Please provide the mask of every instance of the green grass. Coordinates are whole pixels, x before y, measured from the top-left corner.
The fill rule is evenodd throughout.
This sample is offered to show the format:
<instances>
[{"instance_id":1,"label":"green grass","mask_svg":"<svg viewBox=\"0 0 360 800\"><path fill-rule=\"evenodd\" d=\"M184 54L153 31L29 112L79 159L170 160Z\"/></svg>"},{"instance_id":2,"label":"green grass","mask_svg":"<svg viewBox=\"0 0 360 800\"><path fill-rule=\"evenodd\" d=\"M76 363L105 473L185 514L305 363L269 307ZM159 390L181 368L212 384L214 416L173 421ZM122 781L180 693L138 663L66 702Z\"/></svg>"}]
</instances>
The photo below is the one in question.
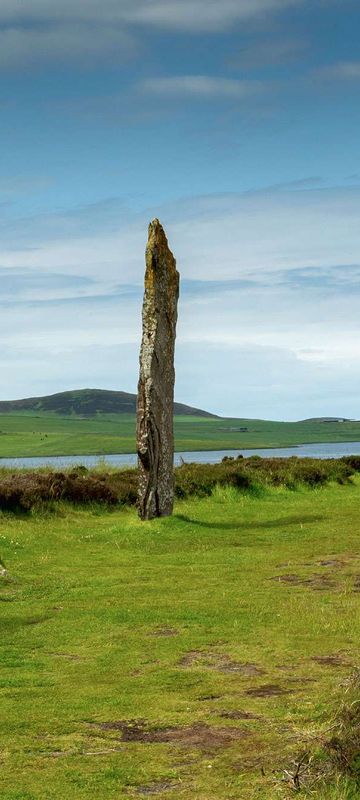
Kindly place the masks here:
<instances>
[{"instance_id":1,"label":"green grass","mask_svg":"<svg viewBox=\"0 0 360 800\"><path fill-rule=\"evenodd\" d=\"M0 457L45 456L55 455L128 453L135 452L135 418L133 414L99 415L95 418L61 417L54 414L38 414L12 413L0 415ZM216 419L184 416L175 418L175 441L177 451L184 451L267 447L284 447L303 443L353 441L360 440L360 422L336 423L305 422L289 423L258 420L228 419ZM248 427L247 432L236 432L231 428Z\"/></svg>"},{"instance_id":2,"label":"green grass","mask_svg":"<svg viewBox=\"0 0 360 800\"><path fill-rule=\"evenodd\" d=\"M260 498L239 494L232 488L217 489L210 499L178 502L173 517L141 524L132 509L109 512L72 510L64 505L55 516L0 517L0 555L12 577L0 583L1 619L1 691L0 794L2 800L105 800L152 796L165 800L273 800L293 796L281 779L282 772L300 752L317 744L317 737L330 726L340 682L350 674L359 657L360 625L358 582L360 570L358 519L360 480L351 485L299 491L269 490ZM359 795L351 781L339 778L339 784L314 792L318 800L353 800ZM142 719L147 741L122 741L121 731L103 724ZM270 684L288 693L262 697L247 693ZM150 741L156 737L174 737L179 728L185 729L176 741ZM235 718L239 712L253 714L255 718ZM334 656L329 664L312 659ZM296 575L291 583L278 577Z\"/></svg>"}]
</instances>

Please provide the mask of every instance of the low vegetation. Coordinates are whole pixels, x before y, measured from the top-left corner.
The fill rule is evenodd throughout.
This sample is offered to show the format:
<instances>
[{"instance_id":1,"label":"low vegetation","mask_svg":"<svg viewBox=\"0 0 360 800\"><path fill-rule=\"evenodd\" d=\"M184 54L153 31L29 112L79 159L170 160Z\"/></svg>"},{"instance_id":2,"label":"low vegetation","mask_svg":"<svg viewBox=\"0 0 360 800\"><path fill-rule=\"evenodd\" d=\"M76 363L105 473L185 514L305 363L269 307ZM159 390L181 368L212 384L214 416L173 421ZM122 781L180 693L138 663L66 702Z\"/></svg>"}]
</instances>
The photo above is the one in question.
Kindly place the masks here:
<instances>
[{"instance_id":1,"label":"low vegetation","mask_svg":"<svg viewBox=\"0 0 360 800\"><path fill-rule=\"evenodd\" d=\"M67 473L68 487L95 483L114 490L117 499L109 514L105 506L56 501L50 512L41 505L26 514L0 513L0 556L7 570L0 574L1 636L0 793L2 800L116 800L153 796L162 800L270 800L300 797L321 800L354 800L359 797L359 714L360 569L358 519L360 478L351 472L359 464L325 463L319 479L308 463L306 481L301 464L275 465L251 459L249 464L229 461L218 466L212 493L201 468L186 465L177 470L177 484L186 496L177 500L174 516L141 524L133 507L118 504L119 473ZM238 475L247 476L250 485L238 487ZM128 471L126 487L130 487L136 473ZM4 471L1 482L12 477Z\"/></svg>"},{"instance_id":2,"label":"low vegetation","mask_svg":"<svg viewBox=\"0 0 360 800\"><path fill-rule=\"evenodd\" d=\"M258 494L268 487L277 486L294 489L300 486L320 487L333 480L341 484L348 482L360 467L360 458L354 457L335 460L288 459L236 458L225 457L220 464L184 464L175 470L175 493L178 498L210 496L216 486L231 486L241 491ZM135 505L137 497L137 471L133 469L121 470L115 469L109 470L105 463L101 469L89 470L82 465L63 472L51 470L30 471L22 470L0 472L0 510L14 512L26 512L53 507L57 502L66 501L76 505L99 504L111 507L118 505Z\"/></svg>"}]
</instances>

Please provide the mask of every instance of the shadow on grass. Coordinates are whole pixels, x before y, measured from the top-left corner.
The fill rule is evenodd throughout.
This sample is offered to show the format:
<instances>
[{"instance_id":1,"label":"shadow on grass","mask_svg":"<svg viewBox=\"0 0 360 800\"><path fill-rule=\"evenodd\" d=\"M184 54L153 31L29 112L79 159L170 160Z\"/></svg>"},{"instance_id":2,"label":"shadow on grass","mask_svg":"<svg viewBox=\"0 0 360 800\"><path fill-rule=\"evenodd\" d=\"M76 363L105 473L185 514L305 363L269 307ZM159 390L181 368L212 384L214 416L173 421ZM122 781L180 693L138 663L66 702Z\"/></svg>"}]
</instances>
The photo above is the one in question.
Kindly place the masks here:
<instances>
[{"instance_id":1,"label":"shadow on grass","mask_svg":"<svg viewBox=\"0 0 360 800\"><path fill-rule=\"evenodd\" d=\"M320 522L326 517L317 515L291 516L285 517L278 519L262 522L258 521L250 522L245 522L236 520L232 523L212 522L206 522L194 519L182 514L173 514L174 518L181 522L211 529L232 530L241 528L246 530L253 529L275 529L279 527L286 527L294 525L300 525Z\"/></svg>"}]
</instances>

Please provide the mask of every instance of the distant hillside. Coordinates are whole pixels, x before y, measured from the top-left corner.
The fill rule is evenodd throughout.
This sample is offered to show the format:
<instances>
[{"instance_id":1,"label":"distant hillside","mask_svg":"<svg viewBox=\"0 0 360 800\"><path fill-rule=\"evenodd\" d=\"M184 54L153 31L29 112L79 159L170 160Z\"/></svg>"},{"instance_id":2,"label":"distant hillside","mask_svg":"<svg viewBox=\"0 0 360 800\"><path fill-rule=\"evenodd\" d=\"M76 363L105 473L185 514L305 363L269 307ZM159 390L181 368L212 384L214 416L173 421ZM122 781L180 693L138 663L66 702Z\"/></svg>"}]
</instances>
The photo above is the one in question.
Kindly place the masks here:
<instances>
[{"instance_id":1,"label":"distant hillside","mask_svg":"<svg viewBox=\"0 0 360 800\"><path fill-rule=\"evenodd\" d=\"M0 413L27 412L42 413L51 412L61 416L70 416L93 417L99 414L111 414L136 413L136 395L124 392L93 389L78 390L63 392L48 396L28 398L14 401L0 401ZM179 403L174 403L174 415L184 415L204 417L217 417L214 414Z\"/></svg>"},{"instance_id":2,"label":"distant hillside","mask_svg":"<svg viewBox=\"0 0 360 800\"><path fill-rule=\"evenodd\" d=\"M343 423L355 421L350 419L342 417L317 417L315 418L311 418L303 420L300 422L309 423Z\"/></svg>"}]
</instances>

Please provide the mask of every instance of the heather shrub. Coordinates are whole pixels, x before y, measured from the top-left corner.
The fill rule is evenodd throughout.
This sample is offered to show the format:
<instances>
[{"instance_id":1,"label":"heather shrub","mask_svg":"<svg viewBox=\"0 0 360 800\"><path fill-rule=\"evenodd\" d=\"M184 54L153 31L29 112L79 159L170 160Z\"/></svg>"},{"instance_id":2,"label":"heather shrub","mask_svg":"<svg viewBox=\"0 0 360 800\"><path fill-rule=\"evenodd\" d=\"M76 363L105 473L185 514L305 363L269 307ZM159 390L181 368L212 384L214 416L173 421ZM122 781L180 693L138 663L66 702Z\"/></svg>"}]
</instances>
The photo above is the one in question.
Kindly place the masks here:
<instances>
[{"instance_id":1,"label":"heather shrub","mask_svg":"<svg viewBox=\"0 0 360 800\"><path fill-rule=\"evenodd\" d=\"M219 464L212 465L200 464L185 464L175 470L175 476L176 496L180 498L195 495L199 497L209 495L216 485L230 485L244 491L257 491L261 487L271 486L288 488L293 490L302 485L314 488L322 486L331 480L346 484L354 473L354 469L348 464L340 460L326 460L300 459L296 457L288 459L269 459L253 456L249 458L237 459L227 457Z\"/></svg>"},{"instance_id":2,"label":"heather shrub","mask_svg":"<svg viewBox=\"0 0 360 800\"><path fill-rule=\"evenodd\" d=\"M33 472L15 473L0 480L0 509L4 511L19 512L28 512L32 509L53 501L66 500L76 504L95 503L100 503L108 505L115 505L118 501L117 495L111 487L91 475L80 475L72 473L49 472L45 473Z\"/></svg>"},{"instance_id":3,"label":"heather shrub","mask_svg":"<svg viewBox=\"0 0 360 800\"><path fill-rule=\"evenodd\" d=\"M360 472L360 455L349 455L351 456L346 456L342 457L341 461L357 472Z\"/></svg>"},{"instance_id":4,"label":"heather shrub","mask_svg":"<svg viewBox=\"0 0 360 800\"><path fill-rule=\"evenodd\" d=\"M1 480L0 487L0 509L5 511L18 512L27 512L35 505L42 501L49 492L45 489L43 480L37 480L37 476L33 473L27 475L19 473L11 475Z\"/></svg>"},{"instance_id":5,"label":"heather shrub","mask_svg":"<svg viewBox=\"0 0 360 800\"><path fill-rule=\"evenodd\" d=\"M177 497L187 497L193 495L200 497L209 496L217 484L222 486L229 485L243 490L250 489L253 484L252 476L246 472L237 460L231 460L229 459L218 464L211 465L203 464L185 464L175 470L175 492Z\"/></svg>"},{"instance_id":6,"label":"heather shrub","mask_svg":"<svg viewBox=\"0 0 360 800\"><path fill-rule=\"evenodd\" d=\"M357 457L324 460L291 458L268 459L255 456L248 458L237 458L227 457L219 464L184 463L174 470L176 498L185 498L193 496L204 497L211 495L216 486L224 487L229 486L241 491L259 495L268 487L282 487L295 490L300 486L320 487L333 480L341 484L349 482L357 467ZM110 507L117 505L135 506L137 499L137 469L115 470L90 470L80 466L64 472L47 470L8 473L3 470L0 474L0 510L14 512L28 512L34 509L50 510L58 501L66 501L77 505L98 504Z\"/></svg>"},{"instance_id":7,"label":"heather shrub","mask_svg":"<svg viewBox=\"0 0 360 800\"><path fill-rule=\"evenodd\" d=\"M184 464L175 470L175 495L180 498L184 498L193 495L203 497L211 495L213 487L216 485L216 479L214 478L212 465ZM204 465L208 467L208 471L203 469Z\"/></svg>"},{"instance_id":8,"label":"heather shrub","mask_svg":"<svg viewBox=\"0 0 360 800\"><path fill-rule=\"evenodd\" d=\"M117 496L118 502L124 505L135 505L137 500L137 470L133 469L129 469L125 470L120 470L111 472L106 474L105 478Z\"/></svg>"},{"instance_id":9,"label":"heather shrub","mask_svg":"<svg viewBox=\"0 0 360 800\"><path fill-rule=\"evenodd\" d=\"M102 503L109 506L117 504L118 500L116 493L105 481L89 476L75 476L67 475L62 487L61 498L75 504L98 503Z\"/></svg>"}]
</instances>

